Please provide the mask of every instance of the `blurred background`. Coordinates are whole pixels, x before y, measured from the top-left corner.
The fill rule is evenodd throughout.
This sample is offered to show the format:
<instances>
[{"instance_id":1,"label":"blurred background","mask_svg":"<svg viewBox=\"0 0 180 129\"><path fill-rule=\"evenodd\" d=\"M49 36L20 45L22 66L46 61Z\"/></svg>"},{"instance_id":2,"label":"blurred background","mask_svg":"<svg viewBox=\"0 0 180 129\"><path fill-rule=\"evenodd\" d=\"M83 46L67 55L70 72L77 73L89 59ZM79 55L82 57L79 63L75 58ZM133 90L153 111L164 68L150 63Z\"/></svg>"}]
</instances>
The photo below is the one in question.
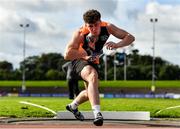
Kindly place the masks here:
<instances>
[{"instance_id":1,"label":"blurred background","mask_svg":"<svg viewBox=\"0 0 180 129\"><path fill-rule=\"evenodd\" d=\"M101 58L100 71L100 79L103 81L115 81L114 84L108 84L113 85L120 89L115 91L113 90L101 89L101 93L140 93L138 94L154 93L156 90L158 94L179 93L180 66L180 55L178 54L180 49L180 38L179 34L180 26L180 0L140 0L136 1L130 0L0 0L0 72L1 88L0 90L2 94L13 93L20 93L24 88L28 94L33 93L41 93L43 84L34 84L36 87L35 91L33 88L28 89L26 86L26 81L50 81L66 80L66 75L62 71L62 65L66 62L63 58L63 55L66 45L71 38L73 32L83 25L83 21L82 16L85 11L89 9L96 9L100 11L102 15L102 20L112 23L121 28L126 30L136 37L136 41L130 46L113 51L104 50L105 55ZM48 88L44 92L45 94L50 92L54 93L55 88L57 93L66 93L67 91L66 83L59 82L55 84L48 84L52 86L50 91ZM120 81L128 81L130 80L139 87L144 86L143 88L135 90L120 87L121 83L123 86L127 85ZM166 84L166 89L162 91L163 88L156 89L156 81L161 81L170 79L171 81L163 83L162 87ZM117 41L115 37L110 37L109 40ZM135 82L138 80L145 80L140 83ZM28 87L34 86L29 82ZM172 83L171 80L177 81ZM157 85L162 86L158 82ZM62 85L65 89L61 88ZM173 90L170 88L175 87Z\"/></svg>"}]
</instances>

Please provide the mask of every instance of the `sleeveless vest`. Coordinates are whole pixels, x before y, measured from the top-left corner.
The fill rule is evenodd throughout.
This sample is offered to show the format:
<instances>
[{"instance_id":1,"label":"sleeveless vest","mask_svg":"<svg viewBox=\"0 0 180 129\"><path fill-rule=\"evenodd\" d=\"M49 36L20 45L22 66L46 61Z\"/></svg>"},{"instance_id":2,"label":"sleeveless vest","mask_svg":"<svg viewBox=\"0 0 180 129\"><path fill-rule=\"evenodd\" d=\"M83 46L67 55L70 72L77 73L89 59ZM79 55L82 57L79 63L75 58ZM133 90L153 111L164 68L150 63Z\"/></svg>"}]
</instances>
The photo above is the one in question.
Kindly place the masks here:
<instances>
[{"instance_id":1,"label":"sleeveless vest","mask_svg":"<svg viewBox=\"0 0 180 129\"><path fill-rule=\"evenodd\" d=\"M108 33L107 28L106 29L107 23L105 22L101 22L101 28L99 36L95 39L94 40L92 36L91 36L89 31L85 26L81 28L80 32L83 34L84 38L84 40L82 44L81 45L82 48L86 51L89 56L91 55L92 56L94 54L98 54L102 53L102 50L104 45L108 39L110 34Z\"/></svg>"}]
</instances>

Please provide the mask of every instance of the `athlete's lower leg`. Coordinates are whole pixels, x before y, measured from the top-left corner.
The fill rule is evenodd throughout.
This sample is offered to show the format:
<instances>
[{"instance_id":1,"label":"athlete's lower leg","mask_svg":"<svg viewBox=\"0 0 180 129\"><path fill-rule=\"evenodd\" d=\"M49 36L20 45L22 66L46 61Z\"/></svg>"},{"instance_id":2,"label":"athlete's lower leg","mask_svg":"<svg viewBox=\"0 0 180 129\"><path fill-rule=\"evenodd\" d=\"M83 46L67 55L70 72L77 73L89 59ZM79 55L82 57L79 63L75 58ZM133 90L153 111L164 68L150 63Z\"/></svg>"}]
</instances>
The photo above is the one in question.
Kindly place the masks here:
<instances>
[{"instance_id":1,"label":"athlete's lower leg","mask_svg":"<svg viewBox=\"0 0 180 129\"><path fill-rule=\"evenodd\" d=\"M70 105L73 106L71 107L75 109L76 108L81 104L87 101L88 99L87 92L88 91L84 90L80 92L78 96L74 99Z\"/></svg>"}]
</instances>

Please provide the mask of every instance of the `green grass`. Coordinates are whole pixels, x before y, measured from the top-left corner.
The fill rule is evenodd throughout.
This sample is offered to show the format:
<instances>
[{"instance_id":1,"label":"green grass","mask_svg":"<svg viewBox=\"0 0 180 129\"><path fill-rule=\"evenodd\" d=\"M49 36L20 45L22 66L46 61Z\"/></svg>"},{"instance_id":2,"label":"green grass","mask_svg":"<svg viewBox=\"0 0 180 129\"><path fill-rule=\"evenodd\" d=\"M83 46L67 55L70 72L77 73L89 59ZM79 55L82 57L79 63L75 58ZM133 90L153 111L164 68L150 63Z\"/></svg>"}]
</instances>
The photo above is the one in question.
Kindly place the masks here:
<instances>
[{"instance_id":1,"label":"green grass","mask_svg":"<svg viewBox=\"0 0 180 129\"><path fill-rule=\"evenodd\" d=\"M66 87L67 85L66 81L26 81L26 86L28 87L32 87L41 86L48 87L51 86L49 87L54 86L52 87L57 86ZM11 86L18 86L16 87L20 86L18 87L22 86L22 81L0 81L0 86L8 86L6 87Z\"/></svg>"},{"instance_id":2,"label":"green grass","mask_svg":"<svg viewBox=\"0 0 180 129\"><path fill-rule=\"evenodd\" d=\"M42 105L47 107L57 112L58 111L64 111L65 109L65 105L66 105L72 101L66 98L59 98L51 97L47 98L41 97L43 98L29 97L0 97L0 116L9 117L19 117L17 118L24 117L51 117L54 115L53 114L49 112L39 108L26 105L18 103L20 102L18 101L26 101ZM167 108L167 107L176 106L180 105L180 100L166 99L123 99L119 98L113 99L107 99L101 98L101 110L104 111L150 111L151 117L157 117L176 118L180 118L180 108L163 111L158 114L154 114L159 110ZM78 108L82 111L90 111L91 109L89 102L87 102L83 104Z\"/></svg>"},{"instance_id":3,"label":"green grass","mask_svg":"<svg viewBox=\"0 0 180 129\"><path fill-rule=\"evenodd\" d=\"M141 88L146 87L146 88L151 86L151 81L100 81L100 87L119 87L136 88ZM47 87L56 87L54 86L61 87L67 87L67 85L66 81L26 81L26 86L29 87L36 87L40 86ZM169 88L180 88L180 81L156 81L155 86L156 84L156 87L164 88L168 87ZM22 81L0 81L0 87L4 86L8 87L9 86L20 87L22 85ZM83 82L81 81L79 82L80 86L83 86Z\"/></svg>"},{"instance_id":4,"label":"green grass","mask_svg":"<svg viewBox=\"0 0 180 129\"><path fill-rule=\"evenodd\" d=\"M114 87L127 87L132 88L136 87L138 88L147 87L151 87L151 81L101 81L100 84L101 86L106 87L111 87L109 86ZM155 83L156 87L166 88L165 87L175 88L179 87L180 89L180 81L156 81Z\"/></svg>"}]
</instances>

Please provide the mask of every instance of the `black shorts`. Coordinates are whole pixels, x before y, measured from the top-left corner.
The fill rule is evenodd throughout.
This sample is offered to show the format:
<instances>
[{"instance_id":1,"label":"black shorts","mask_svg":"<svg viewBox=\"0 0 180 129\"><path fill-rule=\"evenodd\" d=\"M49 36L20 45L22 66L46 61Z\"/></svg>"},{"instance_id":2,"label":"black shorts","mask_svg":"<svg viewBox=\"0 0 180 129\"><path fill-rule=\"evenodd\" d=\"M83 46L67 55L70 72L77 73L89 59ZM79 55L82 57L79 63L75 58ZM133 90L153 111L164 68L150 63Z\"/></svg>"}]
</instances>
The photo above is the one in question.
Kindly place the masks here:
<instances>
[{"instance_id":1,"label":"black shorts","mask_svg":"<svg viewBox=\"0 0 180 129\"><path fill-rule=\"evenodd\" d=\"M98 74L98 65L96 64L94 64L85 60L81 59L77 59L72 61L73 72L80 77L81 77L81 72L84 67L88 65L92 66L97 72Z\"/></svg>"}]
</instances>

